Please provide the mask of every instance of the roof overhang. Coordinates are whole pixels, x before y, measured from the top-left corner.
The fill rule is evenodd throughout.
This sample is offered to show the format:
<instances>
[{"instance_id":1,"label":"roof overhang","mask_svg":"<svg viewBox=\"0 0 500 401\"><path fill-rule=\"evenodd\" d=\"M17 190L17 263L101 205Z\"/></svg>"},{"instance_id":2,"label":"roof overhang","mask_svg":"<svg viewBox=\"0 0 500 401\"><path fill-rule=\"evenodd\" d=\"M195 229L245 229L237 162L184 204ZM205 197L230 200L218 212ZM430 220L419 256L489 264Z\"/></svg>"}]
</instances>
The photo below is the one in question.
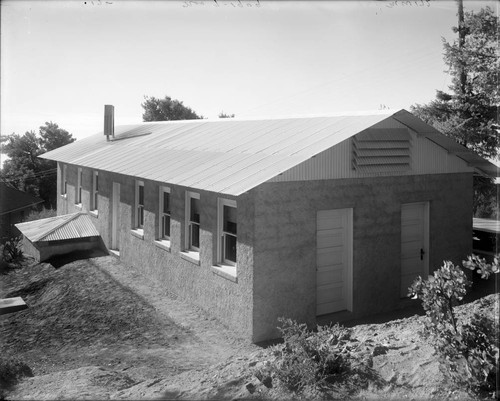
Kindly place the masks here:
<instances>
[{"instance_id":1,"label":"roof overhang","mask_svg":"<svg viewBox=\"0 0 500 401\"><path fill-rule=\"evenodd\" d=\"M15 224L22 234L32 242L50 241L65 240L98 236L100 235L87 214L82 212L36 220L28 222Z\"/></svg>"},{"instance_id":2,"label":"roof overhang","mask_svg":"<svg viewBox=\"0 0 500 401\"><path fill-rule=\"evenodd\" d=\"M449 153L454 155L465 161L471 168L472 166L477 174L492 177L500 177L500 171L499 167L478 155L473 151L458 143L453 139L443 134L433 127L426 123L407 111L403 109L394 114L392 117L413 130L419 135L423 136L434 143L443 148Z\"/></svg>"}]
</instances>

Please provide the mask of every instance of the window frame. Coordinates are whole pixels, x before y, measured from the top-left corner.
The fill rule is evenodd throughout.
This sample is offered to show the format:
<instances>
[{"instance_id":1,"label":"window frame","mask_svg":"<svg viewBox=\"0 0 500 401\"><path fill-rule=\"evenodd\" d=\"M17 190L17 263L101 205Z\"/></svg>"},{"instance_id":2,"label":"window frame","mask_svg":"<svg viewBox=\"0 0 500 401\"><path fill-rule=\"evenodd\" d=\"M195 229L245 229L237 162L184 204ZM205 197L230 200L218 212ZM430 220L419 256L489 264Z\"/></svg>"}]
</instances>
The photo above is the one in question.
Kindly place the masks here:
<instances>
[{"instance_id":1,"label":"window frame","mask_svg":"<svg viewBox=\"0 0 500 401\"><path fill-rule=\"evenodd\" d=\"M135 194L134 223L134 228L137 230L144 230L144 208L145 194L144 181L140 180L135 180ZM143 204L139 204L140 198L140 187L142 187Z\"/></svg>"},{"instance_id":2,"label":"window frame","mask_svg":"<svg viewBox=\"0 0 500 401\"><path fill-rule=\"evenodd\" d=\"M82 202L82 187L83 175L83 171L81 167L80 166L77 170L77 184L75 192L75 204L81 206Z\"/></svg>"},{"instance_id":3,"label":"window frame","mask_svg":"<svg viewBox=\"0 0 500 401\"><path fill-rule=\"evenodd\" d=\"M98 180L99 176L98 171L93 170L92 175L92 186L91 211L97 213L98 209L98 192L99 194Z\"/></svg>"},{"instance_id":4,"label":"window frame","mask_svg":"<svg viewBox=\"0 0 500 401\"><path fill-rule=\"evenodd\" d=\"M158 218L159 225L158 238L163 241L167 241L170 242L171 232L171 209L170 211L171 203L171 196L170 198L171 190L168 186L160 186L159 189L159 220ZM169 202L169 209L167 213L164 210L164 194L166 193L168 194ZM165 235L165 219L168 215L168 235Z\"/></svg>"},{"instance_id":5,"label":"window frame","mask_svg":"<svg viewBox=\"0 0 500 401\"><path fill-rule=\"evenodd\" d=\"M61 192L61 196L66 197L67 195L67 165L65 164L61 164L61 184L60 182L61 187L60 188Z\"/></svg>"},{"instance_id":6,"label":"window frame","mask_svg":"<svg viewBox=\"0 0 500 401\"><path fill-rule=\"evenodd\" d=\"M196 222L191 220L191 199L196 199L200 202L199 205L201 209L200 194L195 192L186 191L186 195L185 200L186 200L185 211L185 249L188 251L200 253L200 247L197 247L192 244L192 233L193 225L198 226L198 238L201 239L201 215L200 217L200 221Z\"/></svg>"},{"instance_id":7,"label":"window frame","mask_svg":"<svg viewBox=\"0 0 500 401\"><path fill-rule=\"evenodd\" d=\"M237 214L237 204L236 200L227 199L223 198L218 198L217 223L217 263L220 265L226 265L234 267L238 266L237 265L237 252L236 255L236 261L232 261L226 258L226 236L229 235L236 238L236 245L238 236L236 231L236 234L224 231L224 206L235 208Z\"/></svg>"}]
</instances>

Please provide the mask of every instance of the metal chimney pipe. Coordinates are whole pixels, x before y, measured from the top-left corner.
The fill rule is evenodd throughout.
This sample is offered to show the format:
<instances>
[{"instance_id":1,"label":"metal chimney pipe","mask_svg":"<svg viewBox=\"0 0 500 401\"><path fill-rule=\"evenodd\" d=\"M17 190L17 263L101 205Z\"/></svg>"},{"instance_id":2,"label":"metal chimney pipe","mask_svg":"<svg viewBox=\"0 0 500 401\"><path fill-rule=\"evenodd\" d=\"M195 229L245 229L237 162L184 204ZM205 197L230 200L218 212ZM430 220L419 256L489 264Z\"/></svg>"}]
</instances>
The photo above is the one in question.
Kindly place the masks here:
<instances>
[{"instance_id":1,"label":"metal chimney pipe","mask_svg":"<svg viewBox=\"0 0 500 401\"><path fill-rule=\"evenodd\" d=\"M105 105L104 108L104 136L105 134L108 142L110 134L114 139L114 106L112 105Z\"/></svg>"}]
</instances>

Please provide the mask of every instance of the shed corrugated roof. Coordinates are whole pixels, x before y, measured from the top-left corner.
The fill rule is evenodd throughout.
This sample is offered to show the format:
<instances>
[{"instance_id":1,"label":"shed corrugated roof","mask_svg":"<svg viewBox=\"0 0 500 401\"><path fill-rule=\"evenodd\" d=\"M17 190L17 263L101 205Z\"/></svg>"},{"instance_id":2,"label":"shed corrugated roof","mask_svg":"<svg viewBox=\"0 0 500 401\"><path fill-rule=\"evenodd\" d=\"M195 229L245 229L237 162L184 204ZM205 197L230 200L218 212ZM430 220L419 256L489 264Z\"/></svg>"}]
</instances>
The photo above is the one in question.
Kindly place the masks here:
<instances>
[{"instance_id":1,"label":"shed corrugated roof","mask_svg":"<svg viewBox=\"0 0 500 401\"><path fill-rule=\"evenodd\" d=\"M71 214L36 220L15 225L21 232L26 237L32 242L49 241L62 240L97 236L101 235L92 223L90 217L85 213L79 212Z\"/></svg>"},{"instance_id":2,"label":"shed corrugated roof","mask_svg":"<svg viewBox=\"0 0 500 401\"><path fill-rule=\"evenodd\" d=\"M408 121L410 113L403 110L395 114L387 111L353 115L255 120L241 120L223 119L214 121L200 120L157 122L115 127L115 140L107 142L102 132L49 152L40 157L65 163L198 189L237 196L245 192L387 118L399 114Z\"/></svg>"}]
</instances>

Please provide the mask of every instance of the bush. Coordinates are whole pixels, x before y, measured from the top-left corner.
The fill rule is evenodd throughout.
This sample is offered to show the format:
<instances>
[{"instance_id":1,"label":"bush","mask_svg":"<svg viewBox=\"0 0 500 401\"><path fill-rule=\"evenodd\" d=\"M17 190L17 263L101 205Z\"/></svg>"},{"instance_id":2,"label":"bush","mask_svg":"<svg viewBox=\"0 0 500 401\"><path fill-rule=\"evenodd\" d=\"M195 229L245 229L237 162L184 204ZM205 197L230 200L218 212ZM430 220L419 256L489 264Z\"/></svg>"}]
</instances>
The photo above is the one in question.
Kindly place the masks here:
<instances>
[{"instance_id":1,"label":"bush","mask_svg":"<svg viewBox=\"0 0 500 401\"><path fill-rule=\"evenodd\" d=\"M13 263L17 263L23 259L23 254L21 246L22 237L21 236L17 237L14 237L6 241L1 247L1 252L4 262Z\"/></svg>"},{"instance_id":2,"label":"bush","mask_svg":"<svg viewBox=\"0 0 500 401\"><path fill-rule=\"evenodd\" d=\"M280 330L284 340L283 344L277 345L274 350L275 360L267 364L264 372L258 372L255 376L260 377L272 376L276 378L287 388L295 392L301 392L307 387L318 388L325 384L334 382L346 373L351 372L355 366L352 354L354 342L351 341L351 330L338 325L330 326L319 326L316 333L308 330L306 324L300 324L290 319L279 318Z\"/></svg>"},{"instance_id":3,"label":"bush","mask_svg":"<svg viewBox=\"0 0 500 401\"><path fill-rule=\"evenodd\" d=\"M40 210L34 210L30 212L28 216L24 219L24 222L32 221L57 216L57 211L54 209L47 209L44 207Z\"/></svg>"},{"instance_id":4,"label":"bush","mask_svg":"<svg viewBox=\"0 0 500 401\"><path fill-rule=\"evenodd\" d=\"M455 315L453 308L462 301L471 283L467 278L463 270L449 261L445 261L442 267L426 280L418 277L409 289L409 295L422 300L422 305L426 313L425 332L431 340L436 351L444 374L448 375L455 383L466 387L477 394L483 391L490 392L495 390L499 363L498 328L495 330L495 322L490 318L475 314L469 322L458 322ZM482 278L488 278L491 273L498 273L498 256L491 265L474 254L462 263L465 268L479 272Z\"/></svg>"}]
</instances>

